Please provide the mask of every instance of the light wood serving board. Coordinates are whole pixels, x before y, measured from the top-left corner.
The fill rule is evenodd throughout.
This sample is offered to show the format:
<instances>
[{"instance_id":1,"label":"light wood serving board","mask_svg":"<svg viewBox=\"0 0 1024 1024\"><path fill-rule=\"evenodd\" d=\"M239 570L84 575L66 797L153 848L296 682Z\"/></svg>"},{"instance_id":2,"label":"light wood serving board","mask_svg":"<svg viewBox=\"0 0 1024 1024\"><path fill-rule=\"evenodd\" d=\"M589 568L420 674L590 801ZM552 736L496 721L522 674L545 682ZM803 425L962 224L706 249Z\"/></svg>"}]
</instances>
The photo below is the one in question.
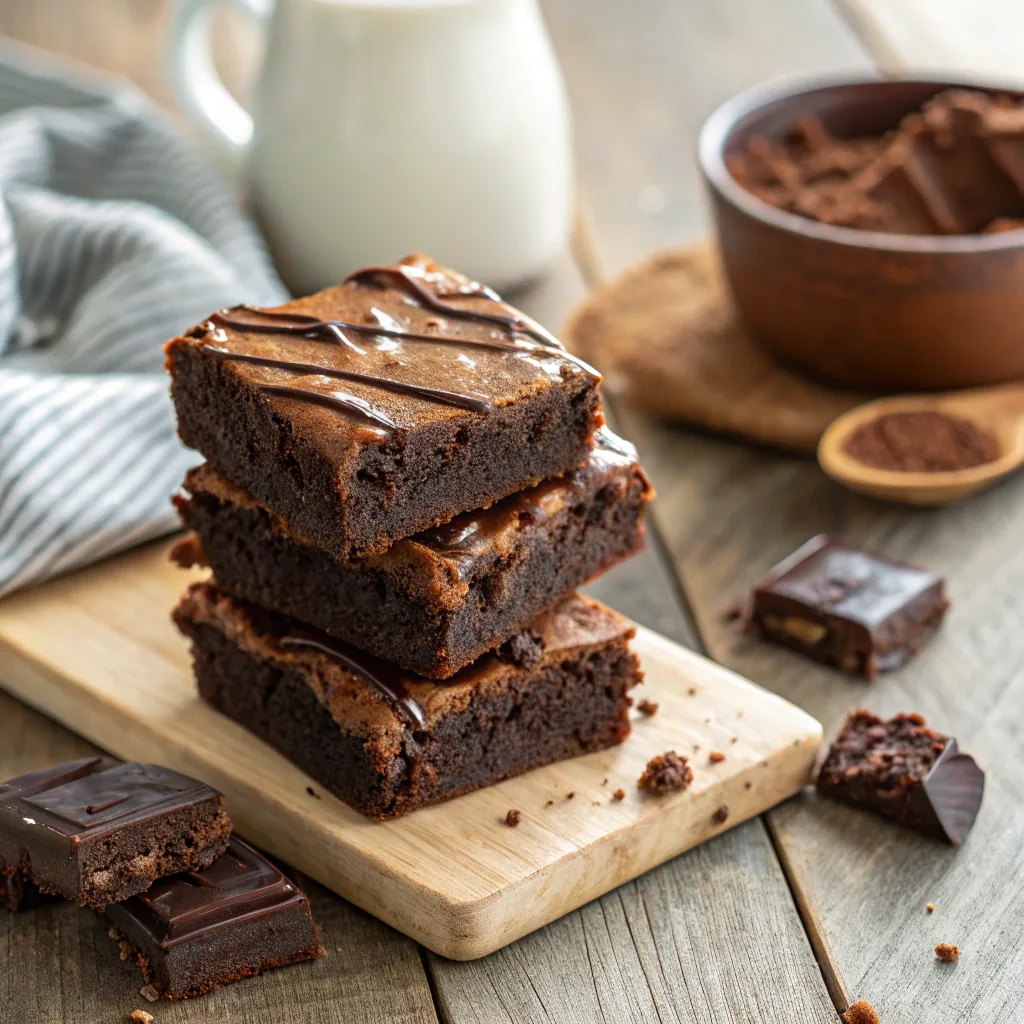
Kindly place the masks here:
<instances>
[{"instance_id":1,"label":"light wood serving board","mask_svg":"<svg viewBox=\"0 0 1024 1024\"><path fill-rule=\"evenodd\" d=\"M170 623L169 612L191 576L168 563L166 541L0 601L0 686L125 760L158 762L198 777L221 790L239 833L447 958L470 959L487 954L797 792L807 781L822 736L819 723L791 704L643 627L634 642L647 676L639 694L659 703L660 711L649 719L635 712L633 735L618 748L550 766L393 822L370 822L330 795L268 746L202 703L195 693L186 643ZM644 797L635 784L649 758L672 748L690 758L695 778L688 790L665 798ZM516 807L523 816L517 829L504 824L506 813ZM713 820L721 806L729 808L724 825ZM711 749L727 754L719 764L709 762ZM620 787L627 795L619 802L611 796Z\"/></svg>"}]
</instances>

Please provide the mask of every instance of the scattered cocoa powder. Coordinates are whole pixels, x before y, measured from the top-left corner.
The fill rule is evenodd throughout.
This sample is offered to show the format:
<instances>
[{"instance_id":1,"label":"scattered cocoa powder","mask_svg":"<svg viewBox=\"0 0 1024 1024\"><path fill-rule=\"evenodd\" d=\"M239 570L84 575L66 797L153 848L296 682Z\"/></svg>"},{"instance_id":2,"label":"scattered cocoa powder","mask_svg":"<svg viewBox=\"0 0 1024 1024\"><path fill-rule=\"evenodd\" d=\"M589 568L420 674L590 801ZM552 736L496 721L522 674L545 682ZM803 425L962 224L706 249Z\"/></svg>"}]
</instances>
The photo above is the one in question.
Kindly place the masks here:
<instances>
[{"instance_id":1,"label":"scattered cocoa powder","mask_svg":"<svg viewBox=\"0 0 1024 1024\"><path fill-rule=\"evenodd\" d=\"M940 943L935 948L934 952L936 957L945 962L953 963L957 961L960 955L960 951L958 946L950 943Z\"/></svg>"},{"instance_id":2,"label":"scattered cocoa powder","mask_svg":"<svg viewBox=\"0 0 1024 1024\"><path fill-rule=\"evenodd\" d=\"M859 1000L848 1008L841 1018L844 1024L880 1024L880 1018L871 1004L865 1000Z\"/></svg>"},{"instance_id":3,"label":"scattered cocoa powder","mask_svg":"<svg viewBox=\"0 0 1024 1024\"><path fill-rule=\"evenodd\" d=\"M718 750L713 750L709 752L709 761L714 764L720 763L726 760L726 755Z\"/></svg>"},{"instance_id":4,"label":"scattered cocoa powder","mask_svg":"<svg viewBox=\"0 0 1024 1024\"><path fill-rule=\"evenodd\" d=\"M637 710L644 715L649 717L655 715L659 709L659 704L646 699L642 699L637 706Z\"/></svg>"},{"instance_id":5,"label":"scattered cocoa powder","mask_svg":"<svg viewBox=\"0 0 1024 1024\"><path fill-rule=\"evenodd\" d=\"M517 827L521 820L521 811L517 809L510 809L505 818L505 823L511 827Z\"/></svg>"},{"instance_id":6,"label":"scattered cocoa powder","mask_svg":"<svg viewBox=\"0 0 1024 1024\"><path fill-rule=\"evenodd\" d=\"M687 788L694 778L686 757L674 751L669 751L650 759L637 783L638 787L645 792L654 795L662 795Z\"/></svg>"},{"instance_id":7,"label":"scattered cocoa powder","mask_svg":"<svg viewBox=\"0 0 1024 1024\"><path fill-rule=\"evenodd\" d=\"M872 468L901 472L937 472L961 470L991 462L999 456L999 445L993 436L970 421L944 412L928 411L887 413L863 424L847 439L844 450L850 457Z\"/></svg>"}]
</instances>

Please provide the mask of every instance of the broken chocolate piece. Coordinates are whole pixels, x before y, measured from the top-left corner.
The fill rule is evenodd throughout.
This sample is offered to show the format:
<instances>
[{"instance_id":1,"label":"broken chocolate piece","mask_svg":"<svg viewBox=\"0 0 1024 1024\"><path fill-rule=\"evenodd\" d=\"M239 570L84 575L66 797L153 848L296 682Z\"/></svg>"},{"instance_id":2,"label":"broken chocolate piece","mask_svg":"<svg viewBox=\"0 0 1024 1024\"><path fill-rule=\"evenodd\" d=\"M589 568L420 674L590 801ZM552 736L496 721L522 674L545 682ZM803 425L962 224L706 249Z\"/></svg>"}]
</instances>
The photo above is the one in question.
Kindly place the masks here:
<instances>
[{"instance_id":1,"label":"broken chocolate piece","mask_svg":"<svg viewBox=\"0 0 1024 1024\"><path fill-rule=\"evenodd\" d=\"M173 999L195 996L240 979L282 965L324 955L306 896L257 850L233 836L225 853L206 869L159 880L145 892L102 911L127 955L138 963L148 981L160 994Z\"/></svg>"},{"instance_id":2,"label":"broken chocolate piece","mask_svg":"<svg viewBox=\"0 0 1024 1024\"><path fill-rule=\"evenodd\" d=\"M15 872L43 891L99 908L145 890L155 879L173 873L204 868L225 850L232 824L221 808L220 795L211 787L169 769L153 765L118 762L99 756L38 770L0 784L0 874L6 878L7 901L20 894Z\"/></svg>"},{"instance_id":3,"label":"broken chocolate piece","mask_svg":"<svg viewBox=\"0 0 1024 1024\"><path fill-rule=\"evenodd\" d=\"M943 580L933 574L835 541L819 534L775 567L754 590L752 620L763 636L824 663L873 679L879 672L898 668L913 656L940 625L948 607Z\"/></svg>"},{"instance_id":4,"label":"broken chocolate piece","mask_svg":"<svg viewBox=\"0 0 1024 1024\"><path fill-rule=\"evenodd\" d=\"M978 814L984 790L984 773L971 756L958 751L956 740L929 729L919 714L899 714L886 722L865 710L852 711L833 743L819 775L817 787L823 795L877 814L914 830L958 845L965 840Z\"/></svg>"}]
</instances>

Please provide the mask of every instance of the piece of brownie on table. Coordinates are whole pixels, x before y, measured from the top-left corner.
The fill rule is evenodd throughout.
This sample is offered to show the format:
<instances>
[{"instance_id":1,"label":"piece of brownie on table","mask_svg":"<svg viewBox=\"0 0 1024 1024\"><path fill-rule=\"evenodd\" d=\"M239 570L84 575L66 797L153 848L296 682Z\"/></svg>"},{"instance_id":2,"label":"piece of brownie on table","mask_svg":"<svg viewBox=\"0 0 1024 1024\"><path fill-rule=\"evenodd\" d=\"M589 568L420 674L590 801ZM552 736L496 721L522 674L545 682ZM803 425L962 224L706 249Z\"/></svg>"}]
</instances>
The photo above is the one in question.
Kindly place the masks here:
<instances>
[{"instance_id":1,"label":"piece of brownie on table","mask_svg":"<svg viewBox=\"0 0 1024 1024\"><path fill-rule=\"evenodd\" d=\"M556 339L489 290L422 257L411 257L396 266L365 268L335 287L267 311L242 306L218 314L165 346L181 439L206 457L212 469L238 486L307 541L343 560L383 551L396 541L583 465L602 417L597 372L566 352Z\"/></svg>"},{"instance_id":2,"label":"piece of brownie on table","mask_svg":"<svg viewBox=\"0 0 1024 1024\"><path fill-rule=\"evenodd\" d=\"M908 828L958 845L965 839L978 814L984 791L984 773L971 756L959 751L957 741L928 728L923 717L917 714L898 714L886 721L861 708L850 713L832 745L816 782L821 794L892 820Z\"/></svg>"},{"instance_id":3,"label":"piece of brownie on table","mask_svg":"<svg viewBox=\"0 0 1024 1024\"><path fill-rule=\"evenodd\" d=\"M913 657L939 627L948 608L944 580L930 572L817 535L773 568L754 590L750 619L765 638L798 651L815 660L873 680L879 672L897 669Z\"/></svg>"},{"instance_id":4,"label":"piece of brownie on table","mask_svg":"<svg viewBox=\"0 0 1024 1024\"><path fill-rule=\"evenodd\" d=\"M205 465L190 472L184 485L190 497L176 499L184 523L197 534L178 545L173 556L182 564L209 564L220 587L245 600L312 625L374 655L431 678L446 678L525 628L536 615L644 545L644 510L653 493L631 446L602 427L586 466L507 498L486 510L461 514L447 524L397 542L385 552L345 564L290 533L286 525Z\"/></svg>"},{"instance_id":5,"label":"piece of brownie on table","mask_svg":"<svg viewBox=\"0 0 1024 1024\"><path fill-rule=\"evenodd\" d=\"M4 876L4 903L16 910L28 882L44 893L57 895L97 908L145 890L157 877L206 867L226 849L232 824L222 809L220 795L209 786L167 768L149 764L120 763L101 755L37 770L0 784L0 875Z\"/></svg>"},{"instance_id":6,"label":"piece of brownie on table","mask_svg":"<svg viewBox=\"0 0 1024 1024\"><path fill-rule=\"evenodd\" d=\"M636 631L628 620L590 599L575 595L541 616L498 653L489 654L444 682L430 681L395 668L322 633L232 598L211 584L196 584L186 593L174 614L179 628L190 637L199 692L212 705L265 740L338 797L370 818L389 818L478 789L538 766L613 746L629 735L629 689L641 681L641 670L627 643Z\"/></svg>"},{"instance_id":7,"label":"piece of brownie on table","mask_svg":"<svg viewBox=\"0 0 1024 1024\"><path fill-rule=\"evenodd\" d=\"M161 995L174 999L201 995L213 989L280 966L324 955L307 897L262 854L237 837L232 837L225 853L204 870L160 879L147 891L101 911L122 947L122 958L136 961L148 982Z\"/></svg>"}]
</instances>

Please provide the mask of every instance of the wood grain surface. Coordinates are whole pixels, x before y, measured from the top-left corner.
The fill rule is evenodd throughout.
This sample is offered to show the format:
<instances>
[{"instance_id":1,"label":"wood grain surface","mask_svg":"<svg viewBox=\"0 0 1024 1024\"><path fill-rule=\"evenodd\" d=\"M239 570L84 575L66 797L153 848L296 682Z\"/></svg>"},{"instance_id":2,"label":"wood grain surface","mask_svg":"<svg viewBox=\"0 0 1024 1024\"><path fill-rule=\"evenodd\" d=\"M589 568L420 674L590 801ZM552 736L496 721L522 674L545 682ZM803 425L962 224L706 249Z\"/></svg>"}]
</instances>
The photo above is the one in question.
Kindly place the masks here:
<instances>
[{"instance_id":1,"label":"wood grain surface","mask_svg":"<svg viewBox=\"0 0 1024 1024\"><path fill-rule=\"evenodd\" d=\"M913 514L856 499L818 477L814 466L652 423L622 407L616 426L637 441L660 490L653 550L598 582L599 596L645 624L681 639L695 639L691 607L713 653L835 722L846 706L864 702L880 711L917 706L960 737L991 772L978 832L956 855L848 810L807 799L788 803L770 816L770 839L761 818L706 844L480 962L458 963L428 957L429 980L411 943L328 894L315 909L357 914L358 928L344 918L338 935L345 952L329 960L333 989L312 988L303 969L286 970L288 999L261 1005L263 979L226 990L210 1002L158 1007L158 1020L334 1021L332 1003L348 985L361 996L348 1002L351 1021L433 1020L433 1005L443 1021L837 1021L811 949L839 1009L851 998L870 998L887 1024L1021 1020L1021 865L1021 585L1016 482L956 511ZM706 230L692 146L702 116L731 92L773 74L849 68L947 65L982 75L1017 70L1021 39L1012 31L1015 0L841 0L838 11L826 0L587 0L542 0L575 106L583 231L576 267L568 260L520 302L555 328L587 285L662 246L689 241ZM822 526L949 571L955 604L948 630L917 666L870 687L809 666L787 653L750 646L724 629L719 613L762 567ZM75 930L49 922L83 918L73 907L0 929L0 1004L21 1020L109 1021L123 1011ZM0 30L130 73L166 101L158 54L164 0L8 0L0 6ZM84 748L61 728L0 695L0 770L51 761ZM374 984L382 955L404 978L401 1001ZM955 968L933 963L930 947L939 940L959 941L965 955ZM51 983L60 964L60 1002L44 1001L34 971ZM35 942L47 955L30 962L19 951ZM921 900L937 906L928 918Z\"/></svg>"}]
</instances>

